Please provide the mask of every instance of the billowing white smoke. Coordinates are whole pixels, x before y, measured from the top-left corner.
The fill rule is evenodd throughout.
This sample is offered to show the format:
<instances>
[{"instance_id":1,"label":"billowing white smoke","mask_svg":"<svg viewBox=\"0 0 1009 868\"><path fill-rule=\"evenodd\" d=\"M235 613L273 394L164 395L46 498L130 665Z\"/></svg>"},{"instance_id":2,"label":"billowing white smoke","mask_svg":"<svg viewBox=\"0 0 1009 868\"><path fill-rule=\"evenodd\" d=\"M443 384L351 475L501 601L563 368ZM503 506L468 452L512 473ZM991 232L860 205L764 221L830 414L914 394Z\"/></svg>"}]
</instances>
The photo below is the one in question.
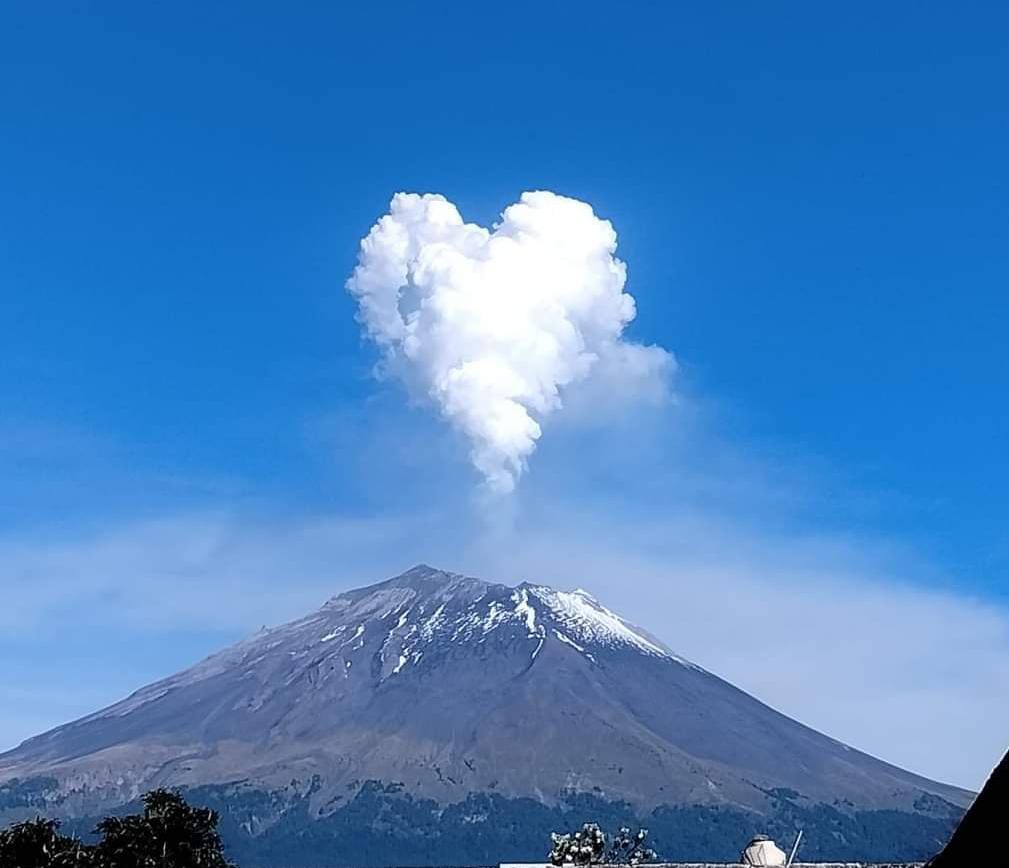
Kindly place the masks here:
<instances>
[{"instance_id":1,"label":"billowing white smoke","mask_svg":"<svg viewBox=\"0 0 1009 868\"><path fill-rule=\"evenodd\" d=\"M384 370L401 378L411 390L428 396L471 444L471 460L493 491L511 492L542 432L539 420L561 407L564 389L600 370L612 387L640 391L642 385L661 388L674 360L662 348L623 341L623 329L635 316L635 299L623 291L627 267L614 256L618 238L610 222L598 218L588 204L544 191L523 193L519 202L505 209L500 223L491 230L463 222L458 209L441 195L395 194L388 211L362 240L358 265L346 286L359 302L359 317L371 338L384 350Z\"/></svg>"}]
</instances>

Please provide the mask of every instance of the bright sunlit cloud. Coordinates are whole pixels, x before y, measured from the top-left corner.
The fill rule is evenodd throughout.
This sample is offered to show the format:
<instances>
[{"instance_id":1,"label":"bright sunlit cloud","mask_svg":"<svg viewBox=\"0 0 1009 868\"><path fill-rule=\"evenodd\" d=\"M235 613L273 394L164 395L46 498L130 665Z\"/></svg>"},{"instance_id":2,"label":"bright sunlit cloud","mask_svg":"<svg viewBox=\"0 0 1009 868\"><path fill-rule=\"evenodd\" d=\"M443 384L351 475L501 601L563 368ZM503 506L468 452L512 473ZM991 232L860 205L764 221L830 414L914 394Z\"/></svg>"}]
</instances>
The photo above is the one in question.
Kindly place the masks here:
<instances>
[{"instance_id":1,"label":"bright sunlit cloud","mask_svg":"<svg viewBox=\"0 0 1009 868\"><path fill-rule=\"evenodd\" d=\"M508 206L493 229L464 222L456 206L440 195L399 193L361 244L359 263L346 287L358 300L360 321L384 354L382 372L400 378L414 395L433 402L445 419L469 440L471 462L494 493L512 492L542 434L542 419L563 407L566 388L598 375L605 378L610 395L661 395L675 360L665 349L628 342L623 332L636 315L634 298L624 290L627 266L616 257L617 235L609 221L597 217L589 204L545 191L523 193L518 203Z\"/></svg>"}]
</instances>

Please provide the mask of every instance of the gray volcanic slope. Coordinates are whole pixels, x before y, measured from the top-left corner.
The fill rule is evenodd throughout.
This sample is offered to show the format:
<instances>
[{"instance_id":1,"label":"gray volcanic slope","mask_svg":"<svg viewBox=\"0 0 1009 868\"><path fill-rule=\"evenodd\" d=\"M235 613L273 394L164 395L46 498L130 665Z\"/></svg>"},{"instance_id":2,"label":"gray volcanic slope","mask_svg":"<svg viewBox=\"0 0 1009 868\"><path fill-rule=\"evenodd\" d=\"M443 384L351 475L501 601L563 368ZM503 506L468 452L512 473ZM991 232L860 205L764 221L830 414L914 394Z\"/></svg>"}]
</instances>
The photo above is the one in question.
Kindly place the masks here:
<instances>
[{"instance_id":1,"label":"gray volcanic slope","mask_svg":"<svg viewBox=\"0 0 1009 868\"><path fill-rule=\"evenodd\" d=\"M156 785L192 786L242 781L267 791L312 778L311 800L316 811L369 779L400 783L406 792L447 804L481 792L532 797L549 804L575 791L649 808L663 804L722 805L760 812L776 789L790 790L813 803L843 804L853 809L893 808L912 811L926 793L965 807L971 794L898 769L799 724L681 657L580 590L568 593L526 583L515 588L419 566L389 581L341 594L305 618L255 635L102 711L33 738L0 757L0 780L52 779L65 812L93 814Z\"/></svg>"}]
</instances>

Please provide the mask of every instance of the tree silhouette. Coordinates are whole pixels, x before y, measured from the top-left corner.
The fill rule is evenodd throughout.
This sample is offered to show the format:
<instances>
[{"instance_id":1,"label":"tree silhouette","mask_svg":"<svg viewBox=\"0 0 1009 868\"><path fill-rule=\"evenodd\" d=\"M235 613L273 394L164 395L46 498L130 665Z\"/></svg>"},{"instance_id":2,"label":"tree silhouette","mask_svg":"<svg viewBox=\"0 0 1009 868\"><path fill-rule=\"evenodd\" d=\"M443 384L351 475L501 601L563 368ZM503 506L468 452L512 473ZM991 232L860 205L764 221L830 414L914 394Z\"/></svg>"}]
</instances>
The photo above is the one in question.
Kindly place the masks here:
<instances>
[{"instance_id":1,"label":"tree silhouette","mask_svg":"<svg viewBox=\"0 0 1009 868\"><path fill-rule=\"evenodd\" d=\"M0 831L0 868L90 868L94 865L92 848L85 845L78 839L59 834L59 824L56 820L36 819L15 824L6 829Z\"/></svg>"},{"instance_id":2,"label":"tree silhouette","mask_svg":"<svg viewBox=\"0 0 1009 868\"><path fill-rule=\"evenodd\" d=\"M95 848L97 868L232 868L224 857L222 844L217 831L218 815L213 810L190 807L178 793L158 788L143 796L144 813L120 817L110 817L101 822L96 830L103 836Z\"/></svg>"},{"instance_id":3,"label":"tree silhouette","mask_svg":"<svg viewBox=\"0 0 1009 868\"><path fill-rule=\"evenodd\" d=\"M0 832L0 868L234 868L226 860L217 830L218 816L213 810L190 807L178 793L161 789L148 792L143 798L144 809L141 814L107 818L99 824L96 831L102 837L96 845L90 846L77 839L60 835L58 822L41 818L15 824Z\"/></svg>"}]
</instances>

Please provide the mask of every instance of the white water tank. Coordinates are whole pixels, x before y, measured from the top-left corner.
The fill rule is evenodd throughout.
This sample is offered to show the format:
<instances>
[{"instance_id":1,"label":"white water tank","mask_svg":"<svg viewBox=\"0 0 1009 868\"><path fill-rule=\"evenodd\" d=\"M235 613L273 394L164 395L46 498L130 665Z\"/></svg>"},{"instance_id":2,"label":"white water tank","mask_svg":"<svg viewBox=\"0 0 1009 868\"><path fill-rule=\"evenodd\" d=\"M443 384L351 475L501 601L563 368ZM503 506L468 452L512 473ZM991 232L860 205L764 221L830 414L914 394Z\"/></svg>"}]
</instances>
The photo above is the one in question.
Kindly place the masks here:
<instances>
[{"instance_id":1,"label":"white water tank","mask_svg":"<svg viewBox=\"0 0 1009 868\"><path fill-rule=\"evenodd\" d=\"M743 865L759 868L781 868L786 865L787 859L786 855L771 839L764 835L757 835L750 842L744 850L740 860Z\"/></svg>"}]
</instances>

